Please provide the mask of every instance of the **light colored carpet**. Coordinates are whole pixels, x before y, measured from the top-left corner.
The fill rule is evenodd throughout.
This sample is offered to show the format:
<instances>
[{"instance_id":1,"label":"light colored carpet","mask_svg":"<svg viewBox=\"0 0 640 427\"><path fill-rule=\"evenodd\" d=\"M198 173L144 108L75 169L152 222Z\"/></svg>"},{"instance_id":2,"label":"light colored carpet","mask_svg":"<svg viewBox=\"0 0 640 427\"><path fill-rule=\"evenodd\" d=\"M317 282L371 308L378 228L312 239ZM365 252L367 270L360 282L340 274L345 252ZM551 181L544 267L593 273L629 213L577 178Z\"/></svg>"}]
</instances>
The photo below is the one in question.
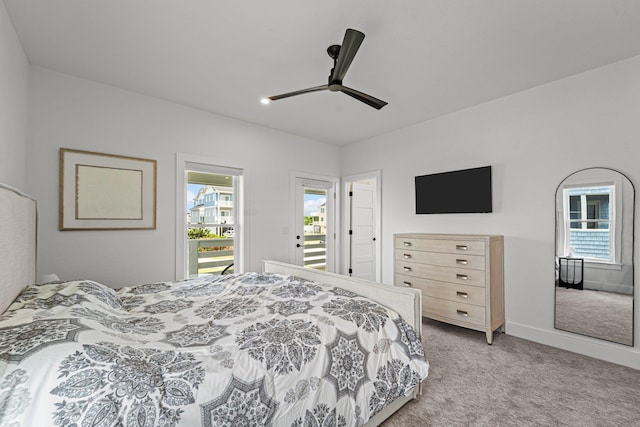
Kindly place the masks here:
<instances>
[{"instance_id":1,"label":"light colored carpet","mask_svg":"<svg viewBox=\"0 0 640 427\"><path fill-rule=\"evenodd\" d=\"M631 346L633 338L633 296L629 295L600 291L571 289L556 287L556 327L563 330L594 337Z\"/></svg>"},{"instance_id":2,"label":"light colored carpet","mask_svg":"<svg viewBox=\"0 0 640 427\"><path fill-rule=\"evenodd\" d=\"M457 327L427 319L423 319L423 342L430 365L430 373L424 384L422 396L406 405L384 423L384 427L430 426L640 426L640 371L499 333L495 333L493 345L487 346L484 333Z\"/></svg>"}]
</instances>

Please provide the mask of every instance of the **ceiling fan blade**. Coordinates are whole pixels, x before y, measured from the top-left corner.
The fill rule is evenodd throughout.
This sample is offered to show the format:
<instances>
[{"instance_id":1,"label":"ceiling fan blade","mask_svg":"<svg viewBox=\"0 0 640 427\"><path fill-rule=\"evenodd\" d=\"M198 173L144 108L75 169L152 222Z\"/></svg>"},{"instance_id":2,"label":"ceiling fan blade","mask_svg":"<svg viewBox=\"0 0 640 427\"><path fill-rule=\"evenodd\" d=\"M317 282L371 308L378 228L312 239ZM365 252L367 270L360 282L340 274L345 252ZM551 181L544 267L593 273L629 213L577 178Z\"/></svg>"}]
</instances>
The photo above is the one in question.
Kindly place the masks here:
<instances>
[{"instance_id":1,"label":"ceiling fan blade","mask_svg":"<svg viewBox=\"0 0 640 427\"><path fill-rule=\"evenodd\" d=\"M388 104L388 103L379 99L369 95L343 85L340 91L370 106L379 110L383 107Z\"/></svg>"},{"instance_id":2,"label":"ceiling fan blade","mask_svg":"<svg viewBox=\"0 0 640 427\"><path fill-rule=\"evenodd\" d=\"M357 52L365 37L363 33L359 31L351 29L347 29L332 74L330 77L330 82L341 82L346 74Z\"/></svg>"},{"instance_id":3,"label":"ceiling fan blade","mask_svg":"<svg viewBox=\"0 0 640 427\"><path fill-rule=\"evenodd\" d=\"M295 91L286 93L265 98L270 101L273 101L285 98L299 95L307 93L325 90L328 90L328 85L323 85Z\"/></svg>"}]
</instances>

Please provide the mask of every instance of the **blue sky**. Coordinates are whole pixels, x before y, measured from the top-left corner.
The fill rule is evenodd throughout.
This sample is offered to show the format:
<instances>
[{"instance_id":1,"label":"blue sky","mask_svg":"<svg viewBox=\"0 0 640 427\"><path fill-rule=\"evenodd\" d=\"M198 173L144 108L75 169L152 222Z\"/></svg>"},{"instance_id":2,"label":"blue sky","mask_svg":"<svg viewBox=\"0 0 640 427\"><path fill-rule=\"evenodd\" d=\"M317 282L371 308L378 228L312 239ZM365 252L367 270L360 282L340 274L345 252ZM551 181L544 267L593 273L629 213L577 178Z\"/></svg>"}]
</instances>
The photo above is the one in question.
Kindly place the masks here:
<instances>
[{"instance_id":1,"label":"blue sky","mask_svg":"<svg viewBox=\"0 0 640 427\"><path fill-rule=\"evenodd\" d=\"M191 207L193 207L193 200L196 196L199 190L202 185L196 184L187 184L187 197L186 208L188 212Z\"/></svg>"},{"instance_id":2,"label":"blue sky","mask_svg":"<svg viewBox=\"0 0 640 427\"><path fill-rule=\"evenodd\" d=\"M326 195L305 194L304 199L304 215L309 216L314 213L319 213L319 206L326 202Z\"/></svg>"}]
</instances>

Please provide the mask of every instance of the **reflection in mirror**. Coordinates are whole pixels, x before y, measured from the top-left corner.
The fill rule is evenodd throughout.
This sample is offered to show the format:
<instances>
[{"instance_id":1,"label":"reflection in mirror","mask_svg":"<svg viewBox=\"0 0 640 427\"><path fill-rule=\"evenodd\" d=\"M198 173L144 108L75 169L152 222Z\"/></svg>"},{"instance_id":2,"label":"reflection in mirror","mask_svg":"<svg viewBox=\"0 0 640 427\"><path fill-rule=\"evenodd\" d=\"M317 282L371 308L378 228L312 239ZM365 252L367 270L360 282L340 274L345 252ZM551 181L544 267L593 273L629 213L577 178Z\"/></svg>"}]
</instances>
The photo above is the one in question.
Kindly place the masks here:
<instances>
[{"instance_id":1,"label":"reflection in mirror","mask_svg":"<svg viewBox=\"0 0 640 427\"><path fill-rule=\"evenodd\" d=\"M634 279L633 254L635 191L632 183L626 176L614 170L605 168L591 168L576 172L566 178L558 187L556 193L556 247L555 328L626 345L633 346L633 323Z\"/></svg>"}]
</instances>

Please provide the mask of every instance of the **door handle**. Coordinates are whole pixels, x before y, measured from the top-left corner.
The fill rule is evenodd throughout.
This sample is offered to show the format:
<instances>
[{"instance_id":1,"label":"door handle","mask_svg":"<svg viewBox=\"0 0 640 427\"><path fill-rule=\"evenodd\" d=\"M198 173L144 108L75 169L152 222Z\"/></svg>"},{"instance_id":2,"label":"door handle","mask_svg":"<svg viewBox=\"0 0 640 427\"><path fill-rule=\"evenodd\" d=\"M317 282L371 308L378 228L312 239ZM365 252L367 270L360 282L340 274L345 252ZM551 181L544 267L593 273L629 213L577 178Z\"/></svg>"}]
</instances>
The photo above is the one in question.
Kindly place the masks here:
<instances>
[{"instance_id":1,"label":"door handle","mask_svg":"<svg viewBox=\"0 0 640 427\"><path fill-rule=\"evenodd\" d=\"M302 246L298 243L297 245L296 243L296 247L299 248Z\"/></svg>"}]
</instances>

